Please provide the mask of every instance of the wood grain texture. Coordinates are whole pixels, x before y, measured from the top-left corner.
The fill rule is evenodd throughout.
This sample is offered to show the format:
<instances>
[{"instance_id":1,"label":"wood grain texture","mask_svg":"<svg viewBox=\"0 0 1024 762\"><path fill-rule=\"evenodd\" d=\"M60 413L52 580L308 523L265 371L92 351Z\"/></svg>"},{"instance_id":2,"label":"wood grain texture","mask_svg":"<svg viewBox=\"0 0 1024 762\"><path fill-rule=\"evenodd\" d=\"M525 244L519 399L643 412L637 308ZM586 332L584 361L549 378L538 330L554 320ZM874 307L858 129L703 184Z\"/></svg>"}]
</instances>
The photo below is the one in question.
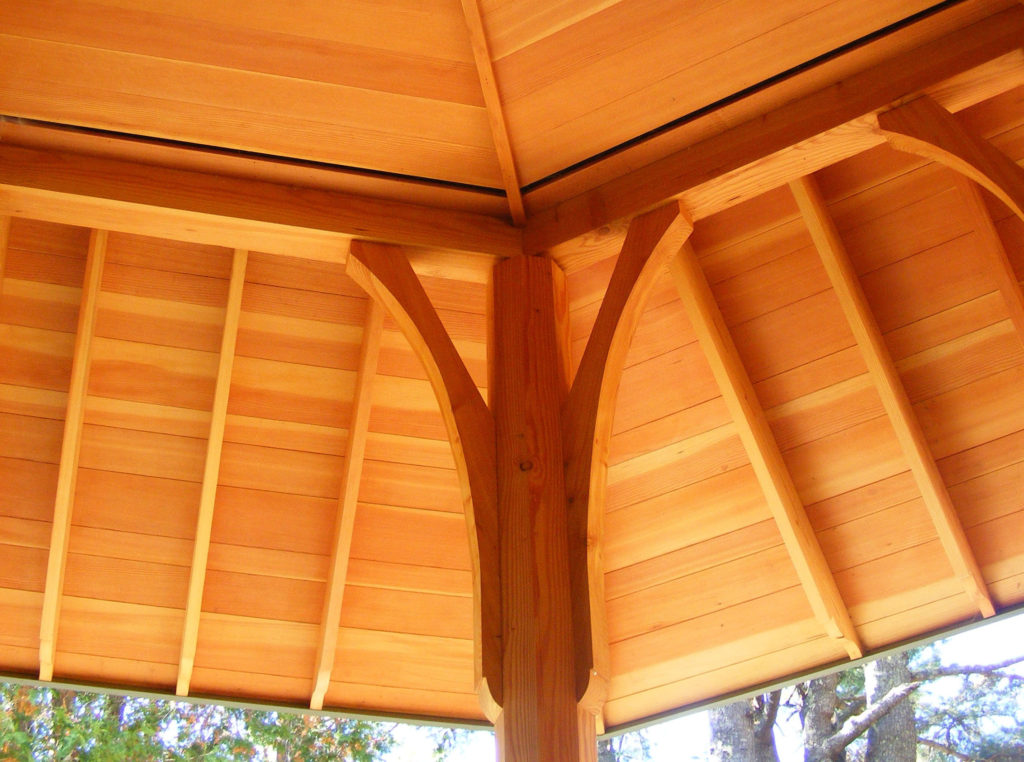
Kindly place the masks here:
<instances>
[{"instance_id":1,"label":"wood grain texture","mask_svg":"<svg viewBox=\"0 0 1024 762\"><path fill-rule=\"evenodd\" d=\"M585 547L568 543L563 467L561 409L568 387L566 358L569 344L559 326L565 325L565 300L556 265L547 259L519 257L502 262L495 270L495 345L493 402L498 460L497 479L501 569L503 657L500 756L509 760L561 760L578 758L576 659L590 654L577 652L571 601L575 592L570 585L570 553L586 553ZM578 640L589 641L589 631ZM595 751L583 759L594 759Z\"/></svg>"},{"instance_id":2,"label":"wood grain texture","mask_svg":"<svg viewBox=\"0 0 1024 762\"><path fill-rule=\"evenodd\" d=\"M1024 220L1024 170L990 143L966 130L951 113L926 95L889 111L878 114L879 129L893 147L947 165L970 178L996 196L1020 218Z\"/></svg>"},{"instance_id":3,"label":"wood grain texture","mask_svg":"<svg viewBox=\"0 0 1024 762\"><path fill-rule=\"evenodd\" d=\"M229 398L232 382L232 373L235 357L235 350L248 255L248 251L237 249L234 254L230 285L225 314L219 362L216 374L216 386L213 399L199 507L194 538L194 545L188 589L176 687L176 695L188 696L199 633L200 618L207 571L214 509L219 480Z\"/></svg>"},{"instance_id":4,"label":"wood grain texture","mask_svg":"<svg viewBox=\"0 0 1024 762\"><path fill-rule=\"evenodd\" d=\"M777 152L801 143L885 106L895 100L1017 49L1024 24L1024 10L1017 6L911 51L902 52L883 62L702 141L607 182L545 210L533 213L524 233L524 248L527 253L539 252L618 219L629 216L669 198L763 160ZM759 193L806 172L806 156L797 152L790 167L772 167L773 177L760 177ZM832 161L842 156L837 140Z\"/></svg>"},{"instance_id":5,"label":"wood grain texture","mask_svg":"<svg viewBox=\"0 0 1024 762\"><path fill-rule=\"evenodd\" d=\"M53 680L58 630L66 569L69 539L83 433L86 391L89 384L90 354L102 279L107 236L107 231L93 231L91 235L71 372L54 510L40 629L40 680Z\"/></svg>"},{"instance_id":6,"label":"wood grain texture","mask_svg":"<svg viewBox=\"0 0 1024 762\"><path fill-rule=\"evenodd\" d=\"M348 428L348 433L331 562L321 621L321 638L318 645L317 662L310 707L317 710L322 709L332 673L350 559L352 538L367 440L372 388L380 350L383 321L383 310L378 303L371 299L368 308L358 366L352 418Z\"/></svg>"},{"instance_id":7,"label":"wood grain texture","mask_svg":"<svg viewBox=\"0 0 1024 762\"><path fill-rule=\"evenodd\" d=\"M492 135L511 217L514 224L521 226L525 221L525 212L516 163L509 135L508 122L495 74L487 32L480 6L480 0L462 0L463 13L467 24L471 45Z\"/></svg>"},{"instance_id":8,"label":"wood grain texture","mask_svg":"<svg viewBox=\"0 0 1024 762\"><path fill-rule=\"evenodd\" d=\"M864 655L859 639L804 507L768 422L698 261L693 247L687 244L668 265L680 295L750 460L812 609L830 637L839 639L853 660Z\"/></svg>"},{"instance_id":9,"label":"wood grain texture","mask_svg":"<svg viewBox=\"0 0 1024 762\"><path fill-rule=\"evenodd\" d=\"M563 421L563 445L566 467L565 481L568 509L570 551L577 661L576 668L577 697L582 700L592 688L600 692L602 683L608 679L607 640L604 618L603 563L601 551L608 452L615 402L628 346L646 300L659 273L693 230L684 210L674 203L637 218L632 222L567 399Z\"/></svg>"},{"instance_id":10,"label":"wood grain texture","mask_svg":"<svg viewBox=\"0 0 1024 762\"><path fill-rule=\"evenodd\" d=\"M303 190L256 180L244 180L94 157L7 146L0 146L0 213L89 226L105 226L113 230L343 263L352 237L357 236L398 243L510 256L521 252L521 232L495 218L463 212L448 212L425 206L365 198L349 194L313 189Z\"/></svg>"},{"instance_id":11,"label":"wood grain texture","mask_svg":"<svg viewBox=\"0 0 1024 762\"><path fill-rule=\"evenodd\" d=\"M933 520L944 550L959 580L984 616L994 615L995 611L984 580L928 443L861 288L859 279L849 260L842 242L814 181L808 177L792 184L791 188L807 224L865 361L881 396L883 404Z\"/></svg>"},{"instance_id":12,"label":"wood grain texture","mask_svg":"<svg viewBox=\"0 0 1024 762\"><path fill-rule=\"evenodd\" d=\"M442 413L455 458L466 519L474 578L474 599L480 607L474 614L475 625L474 636L477 686L486 712L502 705L501 668L502 651L499 544L494 422L492 416L402 250L396 247L357 241L353 245L347 273L374 298L379 301L397 323L426 370Z\"/></svg>"}]
</instances>

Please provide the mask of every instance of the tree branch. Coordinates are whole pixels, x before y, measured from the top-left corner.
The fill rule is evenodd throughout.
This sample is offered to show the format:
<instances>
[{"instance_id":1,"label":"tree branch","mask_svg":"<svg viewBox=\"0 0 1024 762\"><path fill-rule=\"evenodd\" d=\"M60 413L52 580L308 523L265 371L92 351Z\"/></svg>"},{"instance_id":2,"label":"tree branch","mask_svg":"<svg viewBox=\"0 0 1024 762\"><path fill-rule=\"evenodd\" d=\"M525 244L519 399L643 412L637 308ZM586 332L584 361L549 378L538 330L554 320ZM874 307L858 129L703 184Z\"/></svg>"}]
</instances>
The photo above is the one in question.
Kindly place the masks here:
<instances>
[{"instance_id":1,"label":"tree branch","mask_svg":"<svg viewBox=\"0 0 1024 762\"><path fill-rule=\"evenodd\" d=\"M829 758L850 744L876 722L909 696L922 685L922 681L915 680L911 682L898 685L885 694L879 701L860 714L851 718L841 727L839 731L830 737L822 744L823 758Z\"/></svg>"},{"instance_id":2,"label":"tree branch","mask_svg":"<svg viewBox=\"0 0 1024 762\"><path fill-rule=\"evenodd\" d=\"M1000 670L1024 662L1024 655L1011 658L998 663L986 665L951 665L914 673L915 680L923 682L943 677L975 674L988 675L1015 680L1021 680L1022 676L1000 672Z\"/></svg>"},{"instance_id":3,"label":"tree branch","mask_svg":"<svg viewBox=\"0 0 1024 762\"><path fill-rule=\"evenodd\" d=\"M924 737L918 737L917 743L940 751L965 762L985 762L982 759L961 753L948 746Z\"/></svg>"}]
</instances>

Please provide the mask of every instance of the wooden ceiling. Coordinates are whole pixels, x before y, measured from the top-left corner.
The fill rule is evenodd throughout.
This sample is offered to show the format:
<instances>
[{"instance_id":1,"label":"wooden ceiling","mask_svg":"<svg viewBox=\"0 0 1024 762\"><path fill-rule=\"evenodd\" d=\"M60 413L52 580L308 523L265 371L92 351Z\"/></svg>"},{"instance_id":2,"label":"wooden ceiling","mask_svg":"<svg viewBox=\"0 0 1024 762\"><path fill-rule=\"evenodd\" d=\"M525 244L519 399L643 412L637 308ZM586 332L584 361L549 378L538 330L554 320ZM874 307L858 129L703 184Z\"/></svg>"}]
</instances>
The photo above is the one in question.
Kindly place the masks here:
<instances>
[{"instance_id":1,"label":"wooden ceiling","mask_svg":"<svg viewBox=\"0 0 1024 762\"><path fill-rule=\"evenodd\" d=\"M183 0L39 0L0 3L0 672L336 709L483 720L474 673L474 537L467 531L465 465L422 335L425 327L368 287L354 241L373 240L409 264L477 391L489 399L494 262L526 253L548 255L564 273L571 373L579 368L635 216L674 199L694 228L682 251L653 279L622 365L607 444L605 493L597 494L609 687L602 720L611 728L830 664L1024 603L1024 187L1024 11L1017 2L797 1L786 3L502 0L248 3ZM924 149L917 119L942 128Z\"/></svg>"}]
</instances>

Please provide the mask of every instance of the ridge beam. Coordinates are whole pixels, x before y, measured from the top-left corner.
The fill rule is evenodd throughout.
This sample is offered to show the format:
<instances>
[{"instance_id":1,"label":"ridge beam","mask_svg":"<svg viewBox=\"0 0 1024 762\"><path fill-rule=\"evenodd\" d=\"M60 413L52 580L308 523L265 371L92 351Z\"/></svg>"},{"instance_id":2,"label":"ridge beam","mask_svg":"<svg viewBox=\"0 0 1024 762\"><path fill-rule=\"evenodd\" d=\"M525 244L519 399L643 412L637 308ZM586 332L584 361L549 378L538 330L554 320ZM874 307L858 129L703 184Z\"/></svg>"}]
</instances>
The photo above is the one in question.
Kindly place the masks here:
<instances>
[{"instance_id":1,"label":"ridge beam","mask_svg":"<svg viewBox=\"0 0 1024 762\"><path fill-rule=\"evenodd\" d=\"M932 520L941 544L956 576L982 615L987 617L995 615L995 609L978 564L914 411L862 289L857 275L815 182L810 176L789 184L873 380Z\"/></svg>"},{"instance_id":2,"label":"ridge beam","mask_svg":"<svg viewBox=\"0 0 1024 762\"><path fill-rule=\"evenodd\" d=\"M197 647L203 595L209 554L214 509L220 468L237 335L248 254L246 250L236 249L234 253L215 389L196 529L185 614L176 690L177 696L188 696Z\"/></svg>"},{"instance_id":3,"label":"ridge beam","mask_svg":"<svg viewBox=\"0 0 1024 762\"><path fill-rule=\"evenodd\" d=\"M76 333L62 444L40 625L40 680L49 681L53 679L56 645L70 536L73 503L75 494L90 367L91 343L95 329L98 299L101 288L108 236L107 230L92 230L90 237Z\"/></svg>"},{"instance_id":4,"label":"ridge beam","mask_svg":"<svg viewBox=\"0 0 1024 762\"><path fill-rule=\"evenodd\" d=\"M852 660L863 657L863 648L787 466L693 248L689 241L669 265L669 270L739 435L814 614L829 636L840 641Z\"/></svg>"},{"instance_id":5,"label":"ridge beam","mask_svg":"<svg viewBox=\"0 0 1024 762\"><path fill-rule=\"evenodd\" d=\"M322 711L334 664L358 500L358 495L367 440L373 383L376 373L381 344L384 311L374 299L369 298L354 392L353 412L348 432L331 561L327 585L310 708Z\"/></svg>"}]
</instances>

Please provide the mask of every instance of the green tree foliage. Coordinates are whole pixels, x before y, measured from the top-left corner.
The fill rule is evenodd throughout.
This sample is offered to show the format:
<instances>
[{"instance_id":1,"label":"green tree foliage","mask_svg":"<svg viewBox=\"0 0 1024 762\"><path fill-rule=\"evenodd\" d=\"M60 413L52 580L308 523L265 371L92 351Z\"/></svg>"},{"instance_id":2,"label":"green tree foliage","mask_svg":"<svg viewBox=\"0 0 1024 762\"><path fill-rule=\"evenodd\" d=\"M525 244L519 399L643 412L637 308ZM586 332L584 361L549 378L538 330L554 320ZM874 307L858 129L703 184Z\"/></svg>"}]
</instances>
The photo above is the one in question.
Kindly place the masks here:
<instances>
[{"instance_id":1,"label":"green tree foliage","mask_svg":"<svg viewBox=\"0 0 1024 762\"><path fill-rule=\"evenodd\" d=\"M249 760L321 762L343 760L366 762L380 759L392 744L390 726L352 719L245 709L215 705L33 687L10 683L0 683L0 759L22 762L45 760L84 762L92 760L142 760L231 762Z\"/></svg>"}]
</instances>

